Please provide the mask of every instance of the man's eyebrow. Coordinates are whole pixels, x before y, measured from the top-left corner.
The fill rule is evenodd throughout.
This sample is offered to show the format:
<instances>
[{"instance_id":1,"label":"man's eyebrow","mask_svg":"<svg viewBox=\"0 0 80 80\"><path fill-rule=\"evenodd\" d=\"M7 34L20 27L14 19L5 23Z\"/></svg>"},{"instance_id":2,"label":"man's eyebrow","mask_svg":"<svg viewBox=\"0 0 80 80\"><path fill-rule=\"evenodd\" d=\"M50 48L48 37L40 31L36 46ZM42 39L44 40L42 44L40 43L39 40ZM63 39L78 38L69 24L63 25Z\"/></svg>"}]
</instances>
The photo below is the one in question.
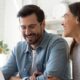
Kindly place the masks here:
<instances>
[{"instance_id":1,"label":"man's eyebrow","mask_svg":"<svg viewBox=\"0 0 80 80\"><path fill-rule=\"evenodd\" d=\"M29 24L32 25L38 25L36 24ZM26 26L22 24L22 25L19 26Z\"/></svg>"},{"instance_id":2,"label":"man's eyebrow","mask_svg":"<svg viewBox=\"0 0 80 80\"><path fill-rule=\"evenodd\" d=\"M32 25L37 25L35 24L29 24Z\"/></svg>"}]
</instances>

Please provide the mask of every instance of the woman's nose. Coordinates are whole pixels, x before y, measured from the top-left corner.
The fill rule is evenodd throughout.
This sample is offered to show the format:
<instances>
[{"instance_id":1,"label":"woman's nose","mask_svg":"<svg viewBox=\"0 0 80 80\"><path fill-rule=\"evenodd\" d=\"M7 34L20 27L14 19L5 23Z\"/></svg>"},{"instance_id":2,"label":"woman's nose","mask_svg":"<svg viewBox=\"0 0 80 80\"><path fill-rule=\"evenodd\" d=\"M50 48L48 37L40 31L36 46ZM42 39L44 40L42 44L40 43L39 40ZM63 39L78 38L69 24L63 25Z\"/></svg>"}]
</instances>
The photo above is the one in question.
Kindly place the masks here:
<instances>
[{"instance_id":1,"label":"woman's nose","mask_svg":"<svg viewBox=\"0 0 80 80\"><path fill-rule=\"evenodd\" d=\"M61 23L62 26L64 26L64 23Z\"/></svg>"},{"instance_id":2,"label":"woman's nose","mask_svg":"<svg viewBox=\"0 0 80 80\"><path fill-rule=\"evenodd\" d=\"M64 26L64 18L62 18L61 23L62 26Z\"/></svg>"}]
</instances>

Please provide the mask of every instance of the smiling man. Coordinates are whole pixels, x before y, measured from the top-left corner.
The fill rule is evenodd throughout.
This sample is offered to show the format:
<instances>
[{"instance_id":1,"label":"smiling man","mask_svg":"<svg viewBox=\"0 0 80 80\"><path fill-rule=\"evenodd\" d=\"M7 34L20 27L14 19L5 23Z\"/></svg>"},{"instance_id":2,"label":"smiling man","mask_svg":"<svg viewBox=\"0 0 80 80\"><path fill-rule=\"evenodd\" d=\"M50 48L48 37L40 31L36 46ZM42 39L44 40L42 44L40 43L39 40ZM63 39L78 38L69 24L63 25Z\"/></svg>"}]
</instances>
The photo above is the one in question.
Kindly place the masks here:
<instances>
[{"instance_id":1,"label":"smiling man","mask_svg":"<svg viewBox=\"0 0 80 80\"><path fill-rule=\"evenodd\" d=\"M16 47L13 49L12 54L6 65L2 68L2 72L5 79L6 80L69 80L70 78L69 69L69 65L68 50L68 46L66 41L60 37L56 35L47 33L45 30L45 17L44 13L42 9L35 5L25 5L18 13L19 20L21 27L21 31L23 36L25 40L18 43ZM19 75L20 76L16 76L17 72Z\"/></svg>"}]
</instances>

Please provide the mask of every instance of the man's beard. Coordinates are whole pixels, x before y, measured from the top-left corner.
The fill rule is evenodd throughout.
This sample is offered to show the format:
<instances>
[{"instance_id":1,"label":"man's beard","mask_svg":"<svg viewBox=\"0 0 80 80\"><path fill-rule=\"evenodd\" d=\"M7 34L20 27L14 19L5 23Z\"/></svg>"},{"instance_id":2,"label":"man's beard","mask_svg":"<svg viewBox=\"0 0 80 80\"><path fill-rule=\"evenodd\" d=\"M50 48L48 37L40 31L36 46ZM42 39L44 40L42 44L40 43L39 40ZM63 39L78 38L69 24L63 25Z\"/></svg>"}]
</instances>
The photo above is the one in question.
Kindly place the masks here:
<instances>
[{"instance_id":1,"label":"man's beard","mask_svg":"<svg viewBox=\"0 0 80 80\"><path fill-rule=\"evenodd\" d=\"M31 45L33 45L37 43L38 43L38 42L41 37L41 35L38 35L34 33L27 35L25 34L23 35L25 40Z\"/></svg>"}]
</instances>

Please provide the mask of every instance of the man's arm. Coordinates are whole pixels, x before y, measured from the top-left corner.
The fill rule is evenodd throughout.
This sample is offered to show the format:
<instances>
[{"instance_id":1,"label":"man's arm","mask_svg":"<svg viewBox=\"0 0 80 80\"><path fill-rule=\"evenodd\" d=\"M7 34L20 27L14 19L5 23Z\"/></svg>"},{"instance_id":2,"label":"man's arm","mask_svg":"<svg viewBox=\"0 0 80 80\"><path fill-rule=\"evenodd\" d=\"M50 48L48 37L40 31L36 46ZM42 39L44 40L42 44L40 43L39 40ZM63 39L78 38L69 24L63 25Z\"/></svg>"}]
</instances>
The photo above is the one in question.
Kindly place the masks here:
<instances>
[{"instance_id":1,"label":"man's arm","mask_svg":"<svg viewBox=\"0 0 80 80\"><path fill-rule=\"evenodd\" d=\"M56 43L53 43L50 47L50 53L49 58L46 64L46 67L42 75L37 76L36 79L37 80L48 80L46 79L51 80L69 80L70 76L69 73L70 75L69 71L68 67L69 69L69 64L68 51L69 53L68 48L69 48L67 43L61 38L62 39L58 39L54 42Z\"/></svg>"},{"instance_id":2,"label":"man's arm","mask_svg":"<svg viewBox=\"0 0 80 80\"><path fill-rule=\"evenodd\" d=\"M15 54L14 56L15 51L13 51L8 60L5 66L2 67L1 70L5 79L5 80L9 80L10 77L16 75L18 70L17 68L16 59Z\"/></svg>"},{"instance_id":3,"label":"man's arm","mask_svg":"<svg viewBox=\"0 0 80 80\"><path fill-rule=\"evenodd\" d=\"M50 77L46 80L62 80L56 77Z\"/></svg>"},{"instance_id":4,"label":"man's arm","mask_svg":"<svg viewBox=\"0 0 80 80\"><path fill-rule=\"evenodd\" d=\"M31 80L37 80L35 79L43 73L40 72L34 72L33 75L28 79ZM59 78L55 77L47 76L47 79L44 80L61 80Z\"/></svg>"},{"instance_id":5,"label":"man's arm","mask_svg":"<svg viewBox=\"0 0 80 80\"><path fill-rule=\"evenodd\" d=\"M44 72L47 76L49 80L69 80L69 75L70 77L69 73L70 75L69 70L69 55L68 57L69 51L69 47L67 43L64 39L60 38L58 39L51 45L50 50L51 48L49 58L47 63L46 64L46 68Z\"/></svg>"},{"instance_id":6,"label":"man's arm","mask_svg":"<svg viewBox=\"0 0 80 80\"><path fill-rule=\"evenodd\" d=\"M17 77L13 76L8 80L22 80L19 76L15 76Z\"/></svg>"}]
</instances>

